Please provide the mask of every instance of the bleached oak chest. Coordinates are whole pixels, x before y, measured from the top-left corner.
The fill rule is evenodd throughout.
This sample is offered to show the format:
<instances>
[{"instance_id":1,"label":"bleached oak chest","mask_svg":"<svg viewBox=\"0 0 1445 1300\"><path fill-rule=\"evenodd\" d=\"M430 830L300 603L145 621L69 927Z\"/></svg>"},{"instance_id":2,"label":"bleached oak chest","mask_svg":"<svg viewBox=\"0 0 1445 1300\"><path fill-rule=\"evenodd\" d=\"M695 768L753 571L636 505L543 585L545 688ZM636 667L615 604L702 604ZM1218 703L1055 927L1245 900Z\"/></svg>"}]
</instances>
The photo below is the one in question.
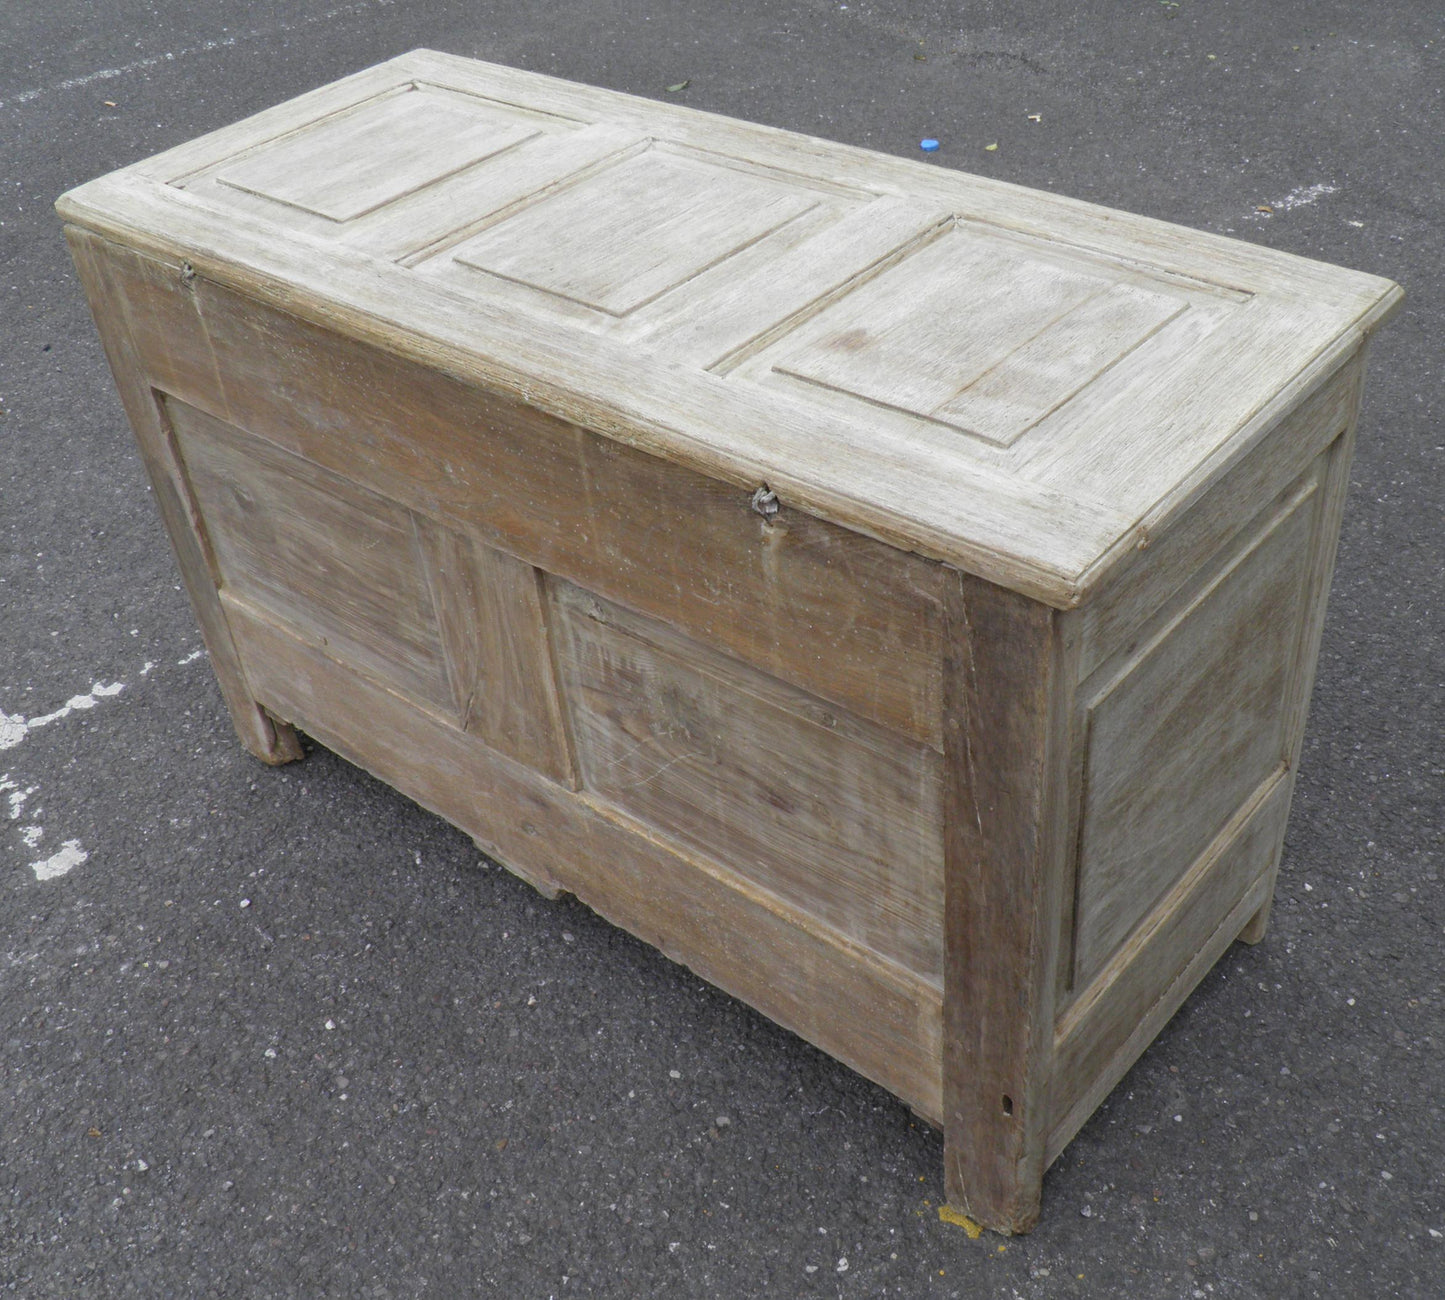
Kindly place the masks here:
<instances>
[{"instance_id":1,"label":"bleached oak chest","mask_svg":"<svg viewBox=\"0 0 1445 1300\"><path fill-rule=\"evenodd\" d=\"M1231 941L1261 937L1278 862L1340 520L1366 340L1400 298L1389 282L1049 195L487 64L419 50L71 192L58 205L238 733L267 762L298 758L297 726L446 817L546 893L564 889L862 1072L944 1127L948 1196L984 1224L1021 1231L1037 1218L1042 1172Z\"/></svg>"}]
</instances>

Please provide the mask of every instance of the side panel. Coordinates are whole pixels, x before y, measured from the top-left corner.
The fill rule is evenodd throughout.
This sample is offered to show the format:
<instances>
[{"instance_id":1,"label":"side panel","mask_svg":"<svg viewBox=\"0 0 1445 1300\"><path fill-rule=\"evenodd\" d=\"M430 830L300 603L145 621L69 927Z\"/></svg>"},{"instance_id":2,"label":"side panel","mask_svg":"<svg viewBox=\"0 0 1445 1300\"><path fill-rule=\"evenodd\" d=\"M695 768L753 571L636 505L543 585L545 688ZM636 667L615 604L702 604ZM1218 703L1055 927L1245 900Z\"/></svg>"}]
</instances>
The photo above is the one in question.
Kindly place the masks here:
<instances>
[{"instance_id":1,"label":"side panel","mask_svg":"<svg viewBox=\"0 0 1445 1300\"><path fill-rule=\"evenodd\" d=\"M1088 988L1071 1002L1056 1027L1051 1129L1047 1138L1047 1159L1054 1160L1267 899L1288 811L1288 783L1280 777L1241 810L1117 952Z\"/></svg>"},{"instance_id":2,"label":"side panel","mask_svg":"<svg viewBox=\"0 0 1445 1300\"><path fill-rule=\"evenodd\" d=\"M1299 414L1296 430L1345 425L1284 490L1222 545L1149 621L1127 616L1140 629L1113 654L1105 657L1081 688L1073 749L1079 781L1075 910L1063 929L1069 955L1060 977L1048 1158L1053 1160L1234 938L1262 938L1285 832L1353 446L1354 406L1339 407L1339 395L1359 396L1358 361L1321 387L1331 400ZM1087 608L1070 618L1090 663L1089 631L1106 625Z\"/></svg>"},{"instance_id":3,"label":"side panel","mask_svg":"<svg viewBox=\"0 0 1445 1300\"><path fill-rule=\"evenodd\" d=\"M1240 548L1231 563L1105 681L1085 696L1087 739L1079 849L1074 956L1074 982L1088 981L1239 808L1285 765L1285 695L1300 631L1313 521L1319 503L1312 478Z\"/></svg>"}]
</instances>

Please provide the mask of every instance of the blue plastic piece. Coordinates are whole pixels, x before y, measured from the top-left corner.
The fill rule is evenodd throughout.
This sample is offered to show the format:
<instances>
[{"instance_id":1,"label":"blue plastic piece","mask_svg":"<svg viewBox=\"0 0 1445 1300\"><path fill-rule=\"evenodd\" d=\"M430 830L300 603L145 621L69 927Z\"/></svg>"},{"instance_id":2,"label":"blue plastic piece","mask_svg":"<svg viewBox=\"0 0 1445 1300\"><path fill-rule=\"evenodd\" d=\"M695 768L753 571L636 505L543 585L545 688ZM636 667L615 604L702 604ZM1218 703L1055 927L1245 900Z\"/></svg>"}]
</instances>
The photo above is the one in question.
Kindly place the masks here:
<instances>
[{"instance_id":1,"label":"blue plastic piece","mask_svg":"<svg viewBox=\"0 0 1445 1300\"><path fill-rule=\"evenodd\" d=\"M920 148L925 152L936 152L941 147L938 139L928 138L920 140Z\"/></svg>"}]
</instances>

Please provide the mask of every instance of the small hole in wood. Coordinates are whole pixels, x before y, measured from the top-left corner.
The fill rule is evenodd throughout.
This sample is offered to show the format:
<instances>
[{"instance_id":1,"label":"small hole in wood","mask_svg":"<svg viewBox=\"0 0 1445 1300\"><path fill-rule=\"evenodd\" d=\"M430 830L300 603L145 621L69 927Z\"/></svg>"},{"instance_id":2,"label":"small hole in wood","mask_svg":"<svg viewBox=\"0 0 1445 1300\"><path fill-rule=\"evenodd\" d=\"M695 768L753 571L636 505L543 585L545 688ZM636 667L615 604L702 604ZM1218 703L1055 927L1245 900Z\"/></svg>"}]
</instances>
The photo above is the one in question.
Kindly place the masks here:
<instances>
[{"instance_id":1,"label":"small hole in wood","mask_svg":"<svg viewBox=\"0 0 1445 1300\"><path fill-rule=\"evenodd\" d=\"M1012 1098L1005 1093L1002 1097L1002 1111L1005 1116L1012 1117L1013 1113L1013 1103Z\"/></svg>"}]
</instances>

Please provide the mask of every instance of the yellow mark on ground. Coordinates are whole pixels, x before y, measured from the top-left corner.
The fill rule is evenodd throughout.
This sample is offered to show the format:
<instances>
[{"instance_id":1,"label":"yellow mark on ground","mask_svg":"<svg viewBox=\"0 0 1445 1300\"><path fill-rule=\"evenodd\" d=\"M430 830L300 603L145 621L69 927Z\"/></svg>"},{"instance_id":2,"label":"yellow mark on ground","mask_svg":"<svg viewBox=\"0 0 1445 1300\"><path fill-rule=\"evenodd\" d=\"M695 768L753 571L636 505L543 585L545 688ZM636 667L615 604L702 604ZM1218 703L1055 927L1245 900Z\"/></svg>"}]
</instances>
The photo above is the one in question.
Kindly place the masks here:
<instances>
[{"instance_id":1,"label":"yellow mark on ground","mask_svg":"<svg viewBox=\"0 0 1445 1300\"><path fill-rule=\"evenodd\" d=\"M955 1210L951 1206L944 1204L939 1207L938 1212L939 1218L942 1222L963 1228L970 1239L978 1239L981 1235L983 1230L981 1226L970 1218Z\"/></svg>"}]
</instances>

